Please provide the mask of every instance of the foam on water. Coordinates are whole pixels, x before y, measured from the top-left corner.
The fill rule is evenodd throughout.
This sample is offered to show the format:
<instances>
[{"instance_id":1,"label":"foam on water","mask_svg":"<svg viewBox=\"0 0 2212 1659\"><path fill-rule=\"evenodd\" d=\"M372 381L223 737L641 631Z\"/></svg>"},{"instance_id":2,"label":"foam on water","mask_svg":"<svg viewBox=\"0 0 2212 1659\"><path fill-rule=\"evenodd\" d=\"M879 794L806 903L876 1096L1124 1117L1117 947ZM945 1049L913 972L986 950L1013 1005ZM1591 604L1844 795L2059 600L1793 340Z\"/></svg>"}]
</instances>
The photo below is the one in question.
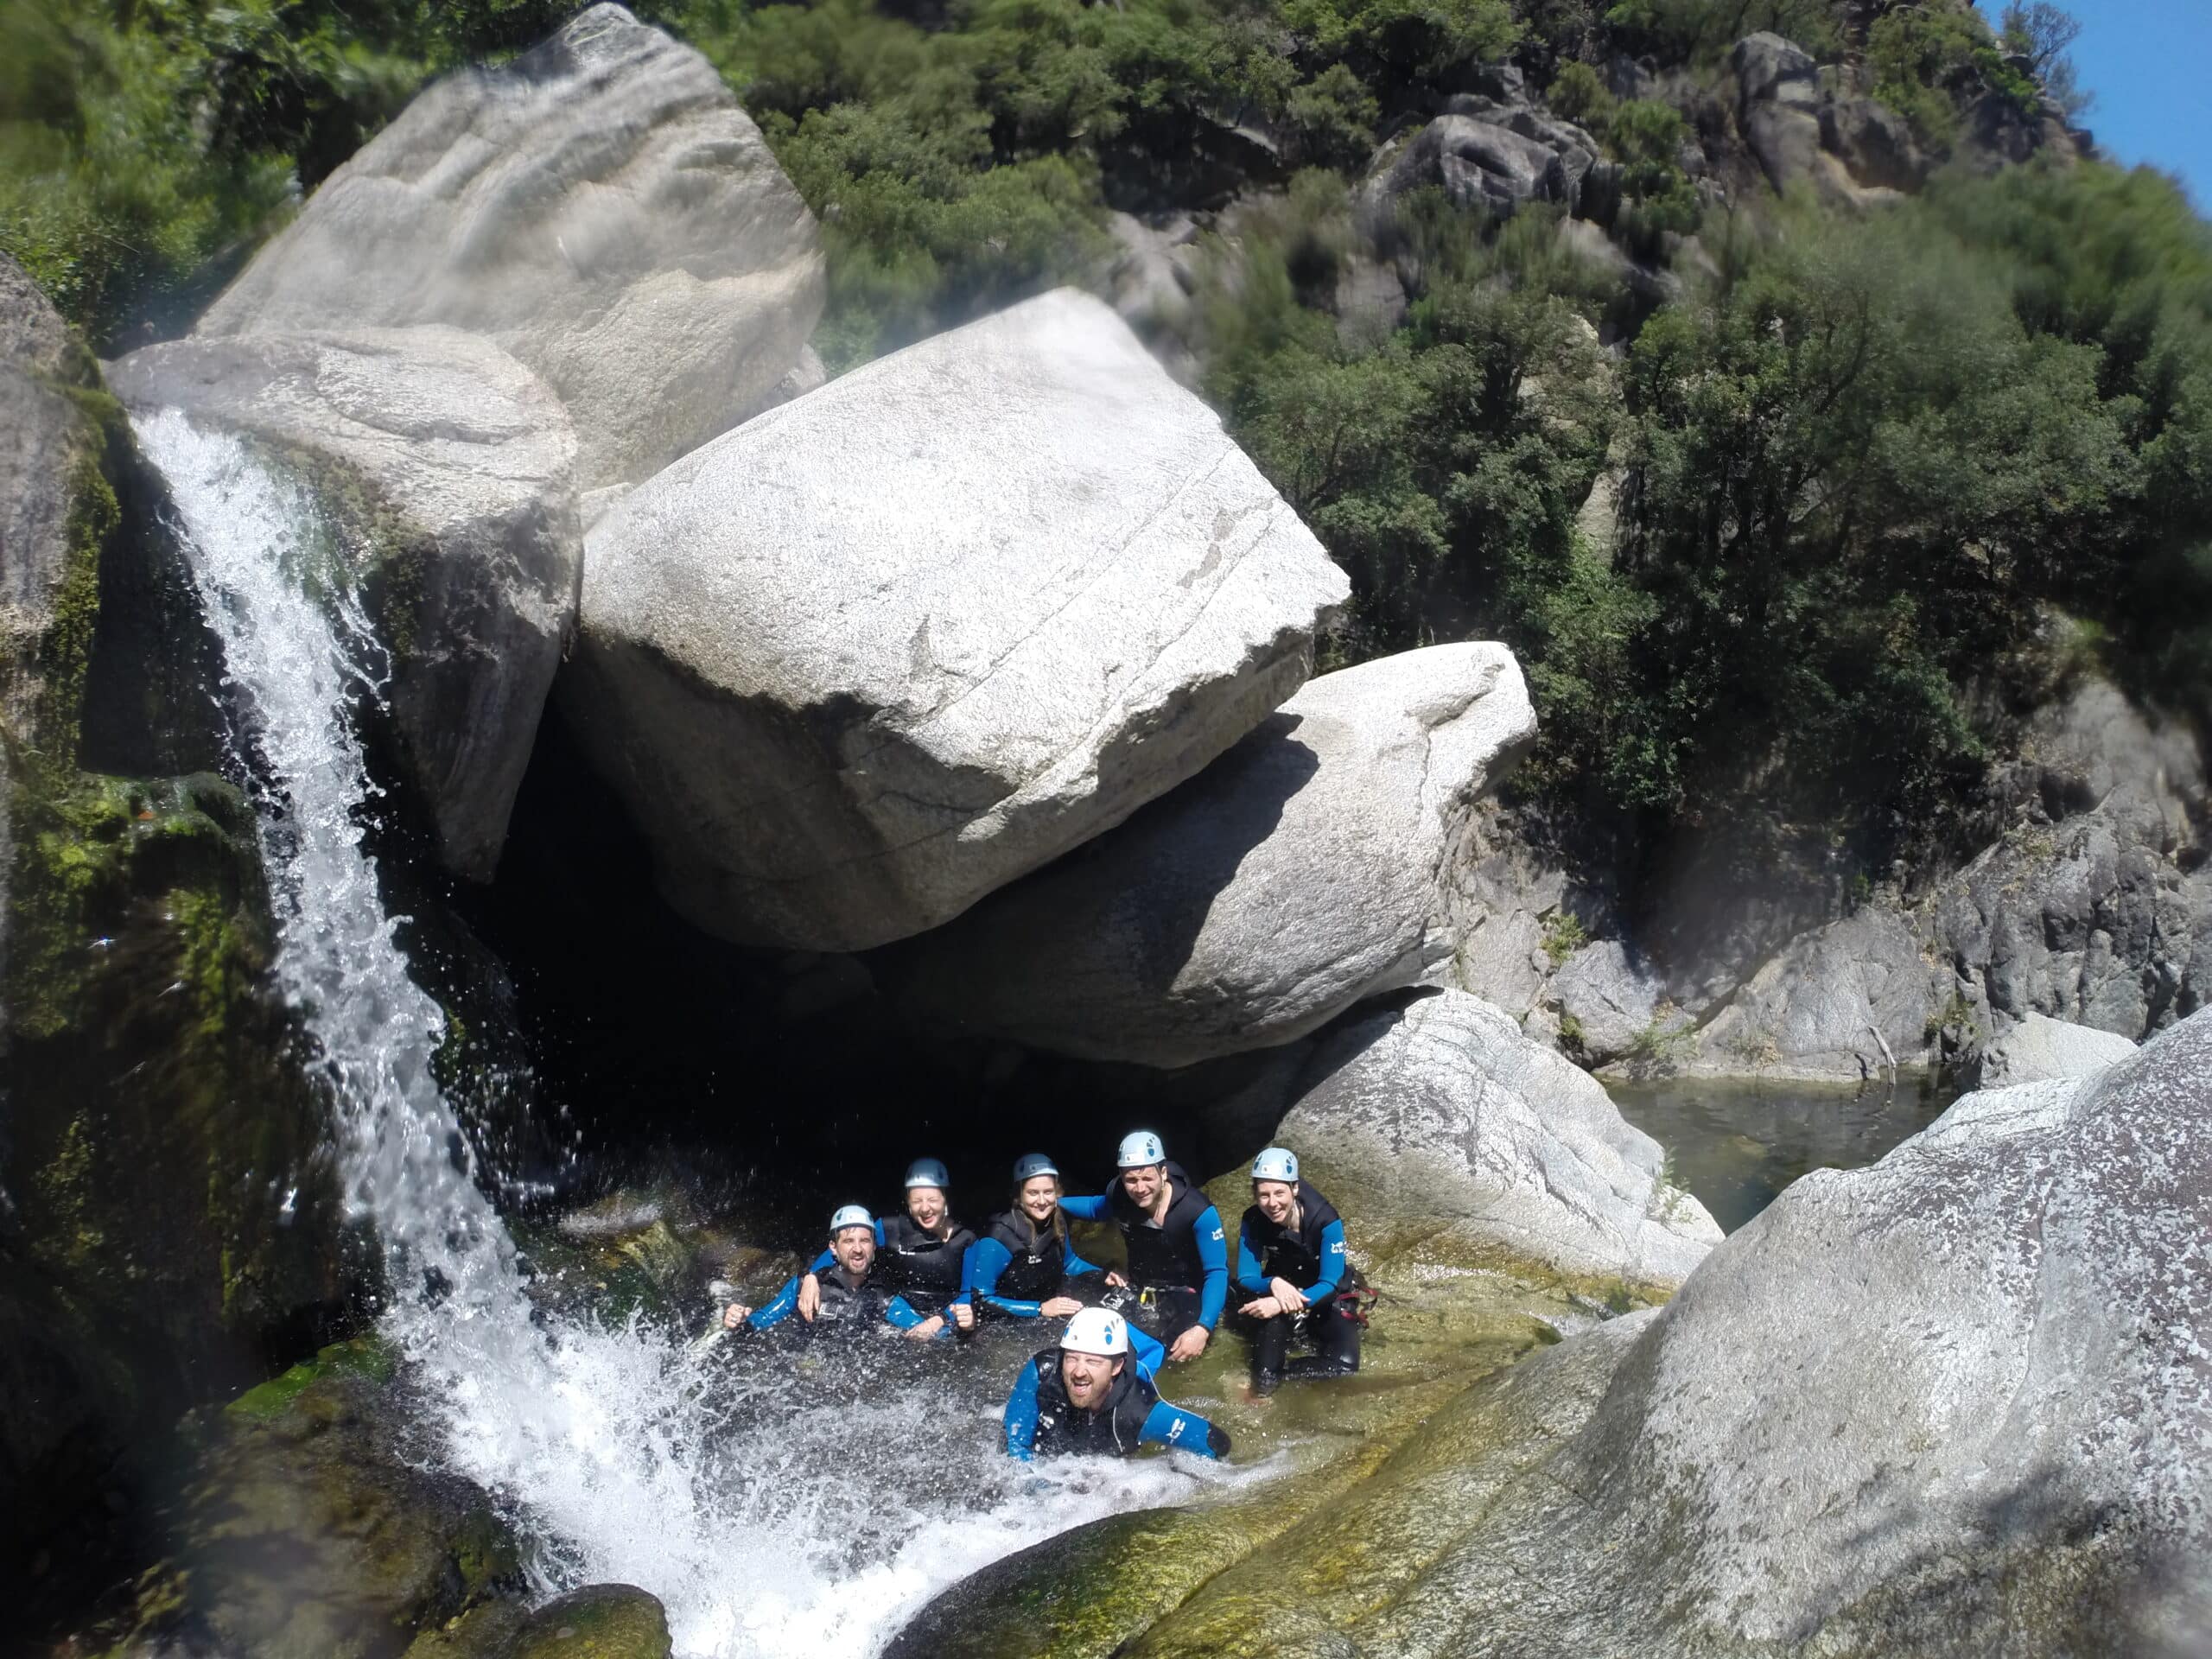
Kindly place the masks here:
<instances>
[{"instance_id":1,"label":"foam on water","mask_svg":"<svg viewBox=\"0 0 2212 1659\"><path fill-rule=\"evenodd\" d=\"M347 552L303 493L238 442L165 410L138 422L141 442L173 489L198 582L242 719L278 925L277 982L300 1014L334 1100L349 1204L377 1225L394 1288L382 1327L420 1376L439 1459L500 1496L531 1538L540 1591L610 1580L645 1586L667 1604L678 1653L696 1659L874 1652L927 1597L970 1571L1070 1526L1130 1508L1185 1500L1223 1473L1164 1461L1056 1471L1047 1488L996 1450L995 1403L1013 1366L874 1342L846 1357L776 1345L695 1356L665 1330L533 1313L512 1240L475 1182L472 1152L430 1070L444 1026L438 1005L412 982L362 841L372 791L353 711L381 694L385 664L349 580Z\"/></svg>"}]
</instances>

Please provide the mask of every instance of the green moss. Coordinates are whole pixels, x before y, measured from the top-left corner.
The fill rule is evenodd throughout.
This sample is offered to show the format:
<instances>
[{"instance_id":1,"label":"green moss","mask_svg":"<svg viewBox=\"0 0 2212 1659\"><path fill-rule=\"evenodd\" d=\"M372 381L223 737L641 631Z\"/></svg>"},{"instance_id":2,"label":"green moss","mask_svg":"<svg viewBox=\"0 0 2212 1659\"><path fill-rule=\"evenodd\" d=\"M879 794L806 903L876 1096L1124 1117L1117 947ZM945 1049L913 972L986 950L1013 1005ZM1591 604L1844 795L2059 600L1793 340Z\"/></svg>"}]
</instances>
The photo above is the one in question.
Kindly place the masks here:
<instances>
[{"instance_id":1,"label":"green moss","mask_svg":"<svg viewBox=\"0 0 2212 1659\"><path fill-rule=\"evenodd\" d=\"M664 1611L658 1599L643 1591L624 1586L592 1586L562 1597L531 1616L516 1636L510 1659L667 1659L671 1646Z\"/></svg>"},{"instance_id":2,"label":"green moss","mask_svg":"<svg viewBox=\"0 0 2212 1659\"><path fill-rule=\"evenodd\" d=\"M234 1420L270 1423L285 1416L310 1387L332 1376L359 1376L381 1385L396 1375L397 1354L380 1339L371 1335L323 1347L313 1360L302 1362L238 1396L226 1406L225 1412Z\"/></svg>"}]
</instances>

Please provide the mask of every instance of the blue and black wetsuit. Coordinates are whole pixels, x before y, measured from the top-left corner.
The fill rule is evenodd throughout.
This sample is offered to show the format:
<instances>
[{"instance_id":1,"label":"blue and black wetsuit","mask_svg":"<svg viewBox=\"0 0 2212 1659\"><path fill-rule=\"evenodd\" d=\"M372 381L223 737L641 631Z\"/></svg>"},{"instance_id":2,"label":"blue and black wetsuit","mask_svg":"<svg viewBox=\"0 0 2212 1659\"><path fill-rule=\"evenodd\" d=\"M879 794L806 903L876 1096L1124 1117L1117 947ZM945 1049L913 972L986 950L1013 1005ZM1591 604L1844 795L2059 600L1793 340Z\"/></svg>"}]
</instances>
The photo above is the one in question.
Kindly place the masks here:
<instances>
[{"instance_id":1,"label":"blue and black wetsuit","mask_svg":"<svg viewBox=\"0 0 2212 1659\"><path fill-rule=\"evenodd\" d=\"M1085 1288L1071 1285L1070 1281L1100 1275L1103 1271L1079 1256L1059 1227L1037 1229L1025 1212L1017 1208L997 1216L969 1251L966 1275L968 1289L981 1308L1015 1318L1039 1318L1043 1302L1062 1294L1080 1296Z\"/></svg>"},{"instance_id":2,"label":"blue and black wetsuit","mask_svg":"<svg viewBox=\"0 0 2212 1659\"><path fill-rule=\"evenodd\" d=\"M1127 1279L1142 1294L1138 1309L1124 1311L1157 1324L1160 1339L1170 1343L1194 1325L1212 1332L1219 1321L1226 1299L1229 1274L1224 1231L1217 1209L1178 1164L1164 1166L1174 1197L1159 1226L1133 1202L1120 1184L1096 1198L1065 1198L1061 1205L1068 1214L1087 1220L1109 1216L1122 1230L1128 1254Z\"/></svg>"},{"instance_id":3,"label":"blue and black wetsuit","mask_svg":"<svg viewBox=\"0 0 2212 1659\"><path fill-rule=\"evenodd\" d=\"M1338 1301L1338 1293L1357 1282L1347 1256L1344 1224L1326 1198L1302 1181L1297 1185L1297 1230L1273 1223L1255 1204L1244 1212L1240 1227L1236 1282L1255 1297L1268 1296L1273 1279L1283 1279L1308 1295L1308 1308L1302 1313L1244 1321L1253 1342L1252 1382L1256 1392L1271 1392L1284 1376L1325 1376L1348 1374L1358 1369L1361 1325L1351 1300ZM1313 1340L1318 1354L1285 1363L1288 1343L1300 1333Z\"/></svg>"},{"instance_id":4,"label":"blue and black wetsuit","mask_svg":"<svg viewBox=\"0 0 2212 1659\"><path fill-rule=\"evenodd\" d=\"M1152 1378L1165 1352L1141 1332L1132 1330L1132 1353L1098 1408L1079 1411L1070 1402L1060 1377L1061 1350L1042 1350L1025 1365L1007 1402L1003 1420L1007 1453L1024 1461L1039 1455L1077 1454L1128 1456L1147 1442L1185 1450L1210 1459L1224 1458L1230 1448L1227 1433L1201 1417L1160 1400Z\"/></svg>"},{"instance_id":5,"label":"blue and black wetsuit","mask_svg":"<svg viewBox=\"0 0 2212 1659\"><path fill-rule=\"evenodd\" d=\"M849 1283L842 1268L831 1268L818 1274L821 1303L810 1332L853 1335L881 1326L904 1332L924 1323L926 1317L906 1299L879 1282L873 1271L856 1287ZM753 1312L741 1328L759 1332L776 1327L796 1312L800 1280L794 1276L768 1302ZM939 1340L950 1338L953 1329L949 1323L938 1334Z\"/></svg>"},{"instance_id":6,"label":"blue and black wetsuit","mask_svg":"<svg viewBox=\"0 0 2212 1659\"><path fill-rule=\"evenodd\" d=\"M871 1269L870 1280L901 1294L925 1317L944 1313L952 1303L965 1299L964 1263L976 1235L956 1224L947 1237L941 1239L922 1229L907 1216L901 1214L877 1219L874 1225L878 1253ZM836 1262L834 1252L825 1249L809 1269L825 1282Z\"/></svg>"}]
</instances>

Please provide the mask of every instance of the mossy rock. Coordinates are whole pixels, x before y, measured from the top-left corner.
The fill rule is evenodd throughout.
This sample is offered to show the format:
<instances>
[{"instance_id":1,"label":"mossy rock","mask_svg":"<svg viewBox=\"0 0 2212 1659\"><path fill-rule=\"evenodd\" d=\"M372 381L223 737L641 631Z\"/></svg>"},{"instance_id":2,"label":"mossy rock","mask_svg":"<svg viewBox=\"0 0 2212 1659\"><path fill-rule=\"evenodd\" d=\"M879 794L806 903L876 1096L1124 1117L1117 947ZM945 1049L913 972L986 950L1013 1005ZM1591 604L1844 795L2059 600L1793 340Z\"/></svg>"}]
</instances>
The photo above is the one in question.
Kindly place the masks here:
<instances>
[{"instance_id":1,"label":"mossy rock","mask_svg":"<svg viewBox=\"0 0 2212 1659\"><path fill-rule=\"evenodd\" d=\"M246 1385L299 1351L341 1294L340 1205L325 1141L327 1113L297 1065L298 1026L265 982L273 935L253 811L238 789L207 771L222 759L218 657L166 515L167 498L91 357L13 266L0 259L0 407L18 441L0 467L0 1182L11 1211L0 1245L0 1375L10 1408L0 1446L0 1594L12 1594L32 1541L60 1541L39 1589L66 1599L73 1574L94 1580L112 1569L77 1523L127 1497L140 1459L185 1408Z\"/></svg>"},{"instance_id":2,"label":"mossy rock","mask_svg":"<svg viewBox=\"0 0 2212 1659\"><path fill-rule=\"evenodd\" d=\"M365 1340L328 1347L317 1360L250 1392L207 1421L171 1542L187 1588L162 1630L142 1630L141 1637L206 1642L243 1658L313 1654L335 1659L396 1659L425 1637L441 1638L422 1651L490 1652L492 1646L454 1646L461 1635L485 1644L512 1630L524 1581L522 1549L511 1527L486 1494L458 1478L424 1471L410 1455L409 1382L381 1345Z\"/></svg>"},{"instance_id":3,"label":"mossy rock","mask_svg":"<svg viewBox=\"0 0 2212 1659\"><path fill-rule=\"evenodd\" d=\"M1298 1584L1269 1627L1281 1645L1224 1637L1219 1654L1332 1651L1307 1642L1327 1624L1323 1610L1344 1587L1336 1574L1340 1543L1307 1551L1299 1540L1332 1528L1333 1517L1366 1509L1400 1470L1474 1447L1479 1435L1443 1430L1460 1405L1516 1371L1522 1359L1555 1348L1561 1330L1589 1323L1567 1287L1541 1275L1522 1276L1403 1255L1369 1260L1370 1281L1383 1293L1356 1377L1289 1384L1265 1402L1249 1399L1242 1385L1249 1351L1230 1324L1196 1362L1168 1370L1162 1391L1230 1431L1236 1466L1278 1460L1285 1468L1261 1483L1229 1483L1189 1509L1118 1516L1076 1529L995 1564L929 1603L887 1650L895 1656L955 1652L983 1659L1098 1659L1141 1650L1223 1581Z\"/></svg>"},{"instance_id":4,"label":"mossy rock","mask_svg":"<svg viewBox=\"0 0 2212 1659\"><path fill-rule=\"evenodd\" d=\"M669 1659L672 1643L663 1605L649 1592L629 1585L590 1586L563 1595L531 1615L518 1631L504 1659Z\"/></svg>"}]
</instances>

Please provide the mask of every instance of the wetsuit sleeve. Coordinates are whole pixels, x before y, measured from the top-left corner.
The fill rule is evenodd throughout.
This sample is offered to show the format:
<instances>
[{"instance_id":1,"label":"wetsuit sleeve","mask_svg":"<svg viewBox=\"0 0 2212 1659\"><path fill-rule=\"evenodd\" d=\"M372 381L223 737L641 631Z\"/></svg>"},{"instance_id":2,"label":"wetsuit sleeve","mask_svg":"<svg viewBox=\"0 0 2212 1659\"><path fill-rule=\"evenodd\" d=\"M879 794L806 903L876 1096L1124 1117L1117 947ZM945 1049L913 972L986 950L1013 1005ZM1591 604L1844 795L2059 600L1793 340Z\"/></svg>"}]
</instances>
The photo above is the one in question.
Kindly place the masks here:
<instances>
[{"instance_id":1,"label":"wetsuit sleeve","mask_svg":"<svg viewBox=\"0 0 2212 1659\"><path fill-rule=\"evenodd\" d=\"M1033 1460L1038 1413L1039 1373L1033 1358L1025 1363L1014 1385L1003 1412L1005 1448L1009 1455L1024 1461Z\"/></svg>"},{"instance_id":2,"label":"wetsuit sleeve","mask_svg":"<svg viewBox=\"0 0 2212 1659\"><path fill-rule=\"evenodd\" d=\"M1194 1229L1198 1254L1205 1274L1198 1320L1210 1332L1219 1321L1226 1299L1228 1278L1227 1249L1223 1225L1217 1208L1208 1205L1197 1218Z\"/></svg>"},{"instance_id":3,"label":"wetsuit sleeve","mask_svg":"<svg viewBox=\"0 0 2212 1659\"><path fill-rule=\"evenodd\" d=\"M800 1281L797 1276L787 1282L768 1303L755 1310L744 1323L751 1329L764 1330L779 1323L795 1312Z\"/></svg>"},{"instance_id":4,"label":"wetsuit sleeve","mask_svg":"<svg viewBox=\"0 0 2212 1659\"><path fill-rule=\"evenodd\" d=\"M1142 1441L1164 1445L1210 1459L1220 1459L1227 1454L1230 1445L1226 1433L1201 1417L1163 1401L1155 1402L1142 1427L1140 1438Z\"/></svg>"},{"instance_id":5,"label":"wetsuit sleeve","mask_svg":"<svg viewBox=\"0 0 2212 1659\"><path fill-rule=\"evenodd\" d=\"M1240 1287L1256 1296L1266 1296L1269 1283L1260 1259L1252 1250L1249 1226L1240 1225L1236 1281Z\"/></svg>"},{"instance_id":6,"label":"wetsuit sleeve","mask_svg":"<svg viewBox=\"0 0 2212 1659\"><path fill-rule=\"evenodd\" d=\"M1135 1370L1140 1376L1148 1379L1154 1377L1167 1356L1164 1346L1145 1332L1135 1325L1128 1325L1127 1328L1131 1345L1131 1357Z\"/></svg>"},{"instance_id":7,"label":"wetsuit sleeve","mask_svg":"<svg viewBox=\"0 0 2212 1659\"><path fill-rule=\"evenodd\" d=\"M927 1317L918 1312L901 1296L895 1296L887 1304L884 1318L887 1322L902 1331L911 1330L925 1322ZM938 1334L942 1337L950 1332L951 1325L949 1320Z\"/></svg>"},{"instance_id":8,"label":"wetsuit sleeve","mask_svg":"<svg viewBox=\"0 0 2212 1659\"><path fill-rule=\"evenodd\" d=\"M1109 1213L1110 1193L1090 1197L1062 1197L1059 1206L1067 1215L1084 1220L1096 1221L1106 1217Z\"/></svg>"},{"instance_id":9,"label":"wetsuit sleeve","mask_svg":"<svg viewBox=\"0 0 2212 1659\"><path fill-rule=\"evenodd\" d=\"M1347 1262L1344 1228L1340 1219L1328 1223L1321 1233L1321 1274L1309 1291L1310 1299L1317 1300L1335 1294L1340 1287Z\"/></svg>"},{"instance_id":10,"label":"wetsuit sleeve","mask_svg":"<svg viewBox=\"0 0 2212 1659\"><path fill-rule=\"evenodd\" d=\"M1071 1242L1063 1241L1063 1274L1067 1277L1077 1277L1090 1274L1103 1273L1106 1269L1081 1257L1074 1249Z\"/></svg>"},{"instance_id":11,"label":"wetsuit sleeve","mask_svg":"<svg viewBox=\"0 0 2212 1659\"><path fill-rule=\"evenodd\" d=\"M999 1312L1015 1317L1035 1318L1041 1314L1041 1304L999 1296L995 1289L1004 1270L1011 1260L1011 1253L995 1237L979 1240L969 1251L967 1274L969 1288L982 1303Z\"/></svg>"}]
</instances>

